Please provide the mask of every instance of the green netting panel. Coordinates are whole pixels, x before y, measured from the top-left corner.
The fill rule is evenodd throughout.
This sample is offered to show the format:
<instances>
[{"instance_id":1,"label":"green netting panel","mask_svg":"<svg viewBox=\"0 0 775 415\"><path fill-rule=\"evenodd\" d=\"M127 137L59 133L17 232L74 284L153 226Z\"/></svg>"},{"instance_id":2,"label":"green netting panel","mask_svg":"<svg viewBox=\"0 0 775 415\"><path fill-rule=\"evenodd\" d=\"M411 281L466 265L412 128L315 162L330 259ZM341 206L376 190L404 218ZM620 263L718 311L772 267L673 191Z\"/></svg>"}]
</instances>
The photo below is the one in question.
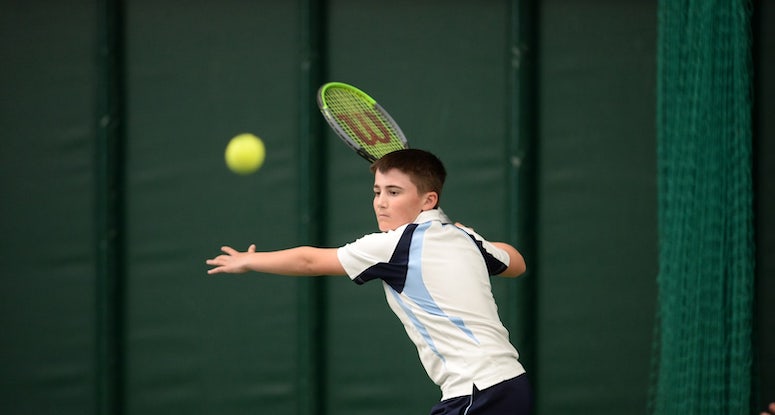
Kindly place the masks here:
<instances>
[{"instance_id":1,"label":"green netting panel","mask_svg":"<svg viewBox=\"0 0 775 415\"><path fill-rule=\"evenodd\" d=\"M659 297L651 408L655 414L750 414L753 275L751 81L750 5L747 1L717 0L661 0L659 7L657 135L658 139L660 267L658 278Z\"/></svg>"}]
</instances>

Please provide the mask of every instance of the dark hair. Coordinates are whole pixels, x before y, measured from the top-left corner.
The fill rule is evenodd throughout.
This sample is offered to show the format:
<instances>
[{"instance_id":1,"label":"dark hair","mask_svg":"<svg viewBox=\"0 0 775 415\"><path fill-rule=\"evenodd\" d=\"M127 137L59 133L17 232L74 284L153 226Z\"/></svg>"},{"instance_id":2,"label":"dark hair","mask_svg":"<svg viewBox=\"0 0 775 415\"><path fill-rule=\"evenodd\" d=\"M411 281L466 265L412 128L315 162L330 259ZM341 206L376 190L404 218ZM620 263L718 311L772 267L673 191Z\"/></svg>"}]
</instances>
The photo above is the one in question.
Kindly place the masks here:
<instances>
[{"instance_id":1,"label":"dark hair","mask_svg":"<svg viewBox=\"0 0 775 415\"><path fill-rule=\"evenodd\" d=\"M436 192L440 200L444 182L446 178L446 171L442 161L430 152L418 149L404 149L391 152L385 155L376 161L371 165L372 174L378 172L385 173L392 169L396 169L408 175L413 184L417 186L419 193Z\"/></svg>"}]
</instances>

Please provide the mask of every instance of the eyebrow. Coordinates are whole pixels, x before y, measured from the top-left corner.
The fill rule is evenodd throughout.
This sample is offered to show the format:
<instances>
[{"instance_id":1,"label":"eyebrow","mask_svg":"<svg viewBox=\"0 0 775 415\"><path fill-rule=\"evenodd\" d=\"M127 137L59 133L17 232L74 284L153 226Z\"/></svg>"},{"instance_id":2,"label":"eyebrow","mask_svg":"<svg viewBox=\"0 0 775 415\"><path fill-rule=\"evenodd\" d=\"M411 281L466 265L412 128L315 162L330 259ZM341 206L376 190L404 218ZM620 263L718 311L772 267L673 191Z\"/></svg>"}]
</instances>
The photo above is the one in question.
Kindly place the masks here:
<instances>
[{"instance_id":1,"label":"eyebrow","mask_svg":"<svg viewBox=\"0 0 775 415\"><path fill-rule=\"evenodd\" d=\"M404 189L400 186L396 185L388 185L384 186L385 191L386 190L402 190ZM373 189L378 190L376 189L381 189L381 187L377 185L375 185L374 184Z\"/></svg>"}]
</instances>

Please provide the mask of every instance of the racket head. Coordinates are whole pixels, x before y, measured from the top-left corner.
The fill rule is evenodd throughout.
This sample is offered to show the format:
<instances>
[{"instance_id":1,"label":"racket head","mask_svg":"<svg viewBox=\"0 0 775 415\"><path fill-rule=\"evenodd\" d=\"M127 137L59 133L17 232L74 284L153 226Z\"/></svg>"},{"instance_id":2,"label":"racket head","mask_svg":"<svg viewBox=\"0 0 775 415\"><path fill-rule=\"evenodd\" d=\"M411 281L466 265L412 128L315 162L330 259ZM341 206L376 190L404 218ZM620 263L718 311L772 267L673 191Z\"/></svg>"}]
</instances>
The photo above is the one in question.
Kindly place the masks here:
<instances>
[{"instance_id":1,"label":"racket head","mask_svg":"<svg viewBox=\"0 0 775 415\"><path fill-rule=\"evenodd\" d=\"M393 151L408 148L408 142L403 132L387 111L383 108L371 97L361 90L349 84L338 82L329 82L320 87L317 94L317 100L318 106L323 116L329 125L346 144L367 161L372 162Z\"/></svg>"}]
</instances>

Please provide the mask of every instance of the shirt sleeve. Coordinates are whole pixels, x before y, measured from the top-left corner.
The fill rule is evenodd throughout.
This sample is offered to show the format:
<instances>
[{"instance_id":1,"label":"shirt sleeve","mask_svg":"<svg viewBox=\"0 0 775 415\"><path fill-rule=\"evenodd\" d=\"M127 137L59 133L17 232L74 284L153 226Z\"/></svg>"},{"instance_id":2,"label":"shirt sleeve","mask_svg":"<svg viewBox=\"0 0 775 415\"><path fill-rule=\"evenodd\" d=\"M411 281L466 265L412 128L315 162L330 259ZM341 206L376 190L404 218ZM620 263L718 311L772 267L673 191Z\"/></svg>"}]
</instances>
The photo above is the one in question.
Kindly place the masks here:
<instances>
[{"instance_id":1,"label":"shirt sleeve","mask_svg":"<svg viewBox=\"0 0 775 415\"><path fill-rule=\"evenodd\" d=\"M338 258L348 276L352 279L356 278L368 268L376 264L389 261L396 244L401 233L396 230L383 233L375 233L367 235L341 247L337 251Z\"/></svg>"},{"instance_id":2,"label":"shirt sleeve","mask_svg":"<svg viewBox=\"0 0 775 415\"><path fill-rule=\"evenodd\" d=\"M482 255L485 260L489 274L492 275L497 275L505 271L510 264L510 257L507 252L495 246L473 230L473 229L466 227L462 227L463 230L468 233L479 248Z\"/></svg>"}]
</instances>

